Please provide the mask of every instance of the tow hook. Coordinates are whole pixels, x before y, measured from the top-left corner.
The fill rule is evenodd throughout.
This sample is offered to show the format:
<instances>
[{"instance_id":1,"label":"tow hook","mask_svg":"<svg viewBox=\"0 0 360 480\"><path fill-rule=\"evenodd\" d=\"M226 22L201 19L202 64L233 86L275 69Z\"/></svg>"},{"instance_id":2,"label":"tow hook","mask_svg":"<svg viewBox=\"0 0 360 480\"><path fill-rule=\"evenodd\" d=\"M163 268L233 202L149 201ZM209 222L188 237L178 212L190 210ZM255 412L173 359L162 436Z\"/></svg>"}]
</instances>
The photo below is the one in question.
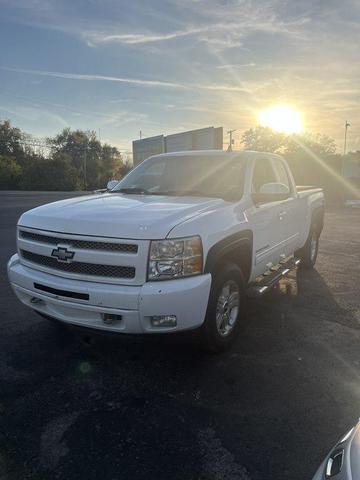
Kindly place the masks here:
<instances>
[{"instance_id":1,"label":"tow hook","mask_svg":"<svg viewBox=\"0 0 360 480\"><path fill-rule=\"evenodd\" d=\"M43 300L36 297L32 297L30 301L31 304L39 304L43 303Z\"/></svg>"}]
</instances>

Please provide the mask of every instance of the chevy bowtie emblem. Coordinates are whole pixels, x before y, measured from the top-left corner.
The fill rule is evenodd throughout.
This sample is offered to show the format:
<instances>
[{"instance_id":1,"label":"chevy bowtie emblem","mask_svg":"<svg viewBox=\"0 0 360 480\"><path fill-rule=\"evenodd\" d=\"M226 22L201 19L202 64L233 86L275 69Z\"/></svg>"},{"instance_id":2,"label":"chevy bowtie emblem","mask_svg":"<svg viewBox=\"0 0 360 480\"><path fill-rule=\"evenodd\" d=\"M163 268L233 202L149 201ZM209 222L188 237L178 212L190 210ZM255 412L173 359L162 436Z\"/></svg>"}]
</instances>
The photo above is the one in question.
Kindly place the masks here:
<instances>
[{"instance_id":1,"label":"chevy bowtie emblem","mask_svg":"<svg viewBox=\"0 0 360 480\"><path fill-rule=\"evenodd\" d=\"M73 258L75 254L75 252L67 250L68 249L63 247L59 247L55 249L54 248L51 255L57 259L57 261L61 262L70 263L70 262Z\"/></svg>"}]
</instances>

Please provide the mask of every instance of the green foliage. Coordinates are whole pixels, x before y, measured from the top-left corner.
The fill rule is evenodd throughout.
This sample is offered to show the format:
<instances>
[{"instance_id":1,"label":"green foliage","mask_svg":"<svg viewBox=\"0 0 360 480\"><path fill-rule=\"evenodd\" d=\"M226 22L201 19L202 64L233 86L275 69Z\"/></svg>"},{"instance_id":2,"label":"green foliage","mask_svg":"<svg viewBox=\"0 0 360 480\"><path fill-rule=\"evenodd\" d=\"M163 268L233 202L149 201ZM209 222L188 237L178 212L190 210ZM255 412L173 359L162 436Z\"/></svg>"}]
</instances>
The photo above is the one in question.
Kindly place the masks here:
<instances>
[{"instance_id":1,"label":"green foliage","mask_svg":"<svg viewBox=\"0 0 360 480\"><path fill-rule=\"evenodd\" d=\"M257 127L248 130L243 133L241 143L243 143L247 150L259 151L275 153L282 153L286 143L286 135L282 133L276 132L269 128L261 127Z\"/></svg>"},{"instance_id":2,"label":"green foliage","mask_svg":"<svg viewBox=\"0 0 360 480\"><path fill-rule=\"evenodd\" d=\"M70 160L67 156L59 154L50 159L45 159L43 158L30 160L24 168L22 177L20 183L20 187L25 190L47 190L51 191L56 190L58 191L79 190L81 186L76 168L72 165Z\"/></svg>"},{"instance_id":3,"label":"green foliage","mask_svg":"<svg viewBox=\"0 0 360 480\"><path fill-rule=\"evenodd\" d=\"M122 157L117 148L107 144L102 144L97 138L95 132L90 131L72 130L67 128L54 137L47 139L47 155L36 154L32 147L26 146L26 135L20 130L11 126L10 121L0 122L0 189L18 188L38 190L77 190L84 189L88 190L105 187L109 179L119 179L131 169L130 165L123 162Z\"/></svg>"},{"instance_id":4,"label":"green foliage","mask_svg":"<svg viewBox=\"0 0 360 480\"><path fill-rule=\"evenodd\" d=\"M120 178L121 171L124 166L120 152L116 148L106 144L101 144L94 132L86 132L78 130L73 131L67 128L54 138L49 140L56 155L63 154L69 158L73 166L78 170L79 182L81 178L83 188L88 189L92 189L105 186L108 180L112 178Z\"/></svg>"},{"instance_id":5,"label":"green foliage","mask_svg":"<svg viewBox=\"0 0 360 480\"><path fill-rule=\"evenodd\" d=\"M22 171L21 167L13 158L0 155L0 189L14 189L18 188L19 183Z\"/></svg>"},{"instance_id":6,"label":"green foliage","mask_svg":"<svg viewBox=\"0 0 360 480\"><path fill-rule=\"evenodd\" d=\"M24 136L20 129L11 126L10 121L6 120L0 124L0 155L15 157L18 159L23 157L23 151L22 142Z\"/></svg>"},{"instance_id":7,"label":"green foliage","mask_svg":"<svg viewBox=\"0 0 360 480\"><path fill-rule=\"evenodd\" d=\"M305 155L309 154L308 150L318 155L326 155L335 153L336 149L335 142L330 138L324 135L308 133L289 135L281 132L277 132L269 128L261 126L245 131L242 137L242 142L247 150L251 150L268 152L281 154L285 155L291 153L300 152Z\"/></svg>"}]
</instances>

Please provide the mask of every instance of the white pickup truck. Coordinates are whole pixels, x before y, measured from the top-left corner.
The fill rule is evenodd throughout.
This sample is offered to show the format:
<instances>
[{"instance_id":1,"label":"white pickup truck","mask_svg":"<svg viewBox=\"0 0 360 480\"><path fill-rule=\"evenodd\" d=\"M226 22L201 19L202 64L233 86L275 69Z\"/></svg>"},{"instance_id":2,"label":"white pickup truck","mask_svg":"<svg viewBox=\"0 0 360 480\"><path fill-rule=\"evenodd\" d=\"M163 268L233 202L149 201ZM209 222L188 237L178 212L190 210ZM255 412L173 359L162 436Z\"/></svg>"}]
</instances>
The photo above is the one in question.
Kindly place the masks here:
<instances>
[{"instance_id":1,"label":"white pickup truck","mask_svg":"<svg viewBox=\"0 0 360 480\"><path fill-rule=\"evenodd\" d=\"M201 339L209 350L218 351L228 347L241 329L247 295L261 295L300 261L304 267L311 268L315 264L324 215L324 197L321 188L296 187L287 163L278 155L256 152L191 151L156 155L145 160L109 191L51 203L28 211L20 217L17 230L17 252L8 262L8 275L14 292L21 301L42 315L75 325L121 333L144 334L199 329Z\"/></svg>"}]
</instances>

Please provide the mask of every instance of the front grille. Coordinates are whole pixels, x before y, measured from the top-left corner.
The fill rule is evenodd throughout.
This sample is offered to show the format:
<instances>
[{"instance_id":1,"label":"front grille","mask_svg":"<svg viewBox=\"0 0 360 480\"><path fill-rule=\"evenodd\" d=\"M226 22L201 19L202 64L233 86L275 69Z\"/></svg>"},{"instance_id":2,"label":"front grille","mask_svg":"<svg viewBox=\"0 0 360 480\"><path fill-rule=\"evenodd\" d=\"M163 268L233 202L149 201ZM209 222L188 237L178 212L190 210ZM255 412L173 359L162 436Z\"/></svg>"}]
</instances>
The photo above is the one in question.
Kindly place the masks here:
<instances>
[{"instance_id":1,"label":"front grille","mask_svg":"<svg viewBox=\"0 0 360 480\"><path fill-rule=\"evenodd\" d=\"M131 279L135 277L135 267L111 265L105 265L77 262L66 263L64 262L58 262L55 258L37 254L24 250L20 250L21 256L28 261L48 268L66 272L94 276L109 277L124 278Z\"/></svg>"},{"instance_id":2,"label":"front grille","mask_svg":"<svg viewBox=\"0 0 360 480\"><path fill-rule=\"evenodd\" d=\"M76 248L85 249L101 250L108 251L114 251L126 253L131 253L136 254L138 251L138 245L134 244L118 243L95 241L82 240L67 238L63 238L40 234L23 230L20 230L20 237L26 239L27 239L43 243L51 244L55 245L63 243L67 244L72 247Z\"/></svg>"}]
</instances>

